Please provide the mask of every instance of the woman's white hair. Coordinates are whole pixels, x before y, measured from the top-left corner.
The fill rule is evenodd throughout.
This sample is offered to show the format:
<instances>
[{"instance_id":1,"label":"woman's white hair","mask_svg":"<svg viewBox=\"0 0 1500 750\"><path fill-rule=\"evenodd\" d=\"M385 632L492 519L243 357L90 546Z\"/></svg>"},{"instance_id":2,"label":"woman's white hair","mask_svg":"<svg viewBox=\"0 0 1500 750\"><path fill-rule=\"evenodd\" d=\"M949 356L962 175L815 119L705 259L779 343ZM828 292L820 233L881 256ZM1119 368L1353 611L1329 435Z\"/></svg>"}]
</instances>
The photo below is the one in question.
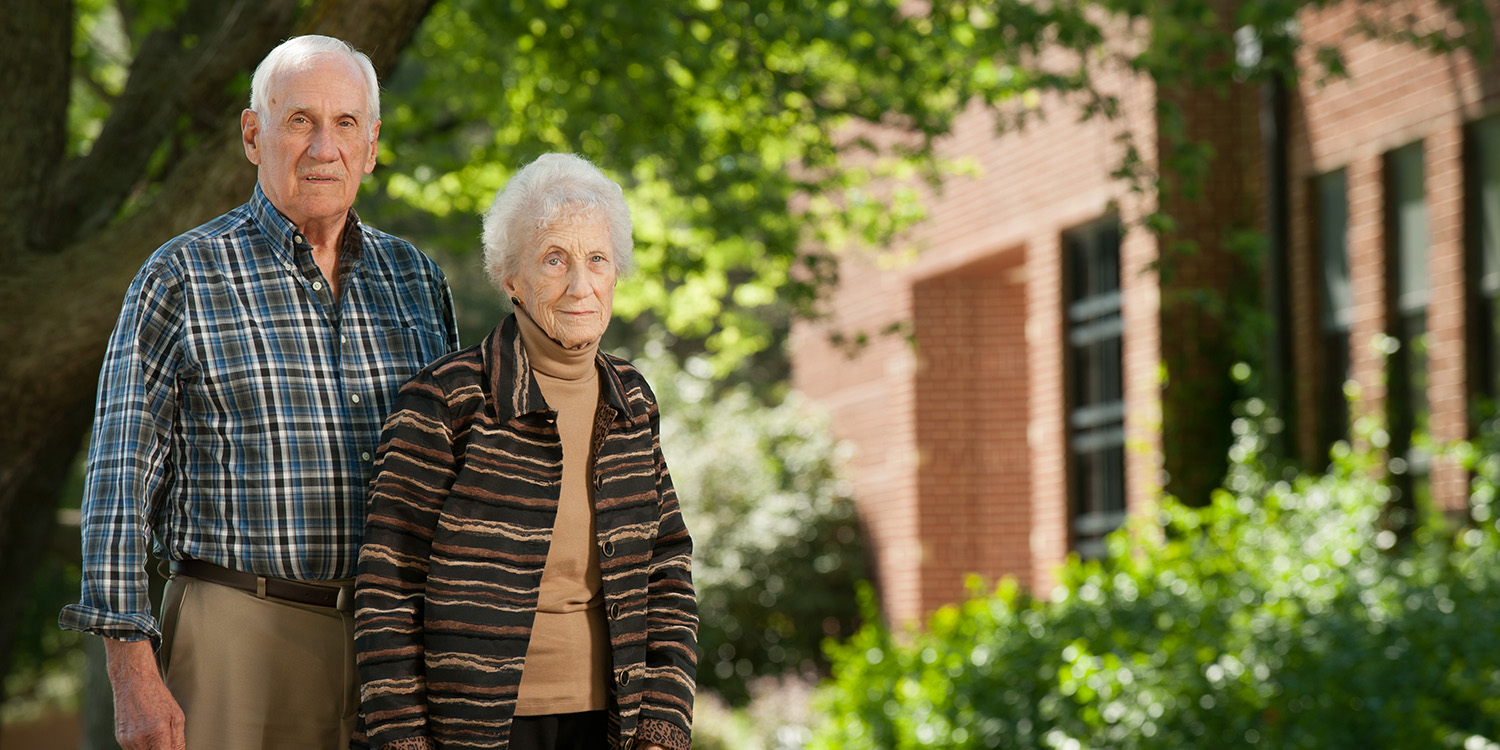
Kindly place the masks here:
<instances>
[{"instance_id":1,"label":"woman's white hair","mask_svg":"<svg viewBox=\"0 0 1500 750\"><path fill-rule=\"evenodd\" d=\"M274 79L286 71L297 69L324 55L343 55L355 63L360 70L366 86L367 131L373 134L373 128L380 118L380 93L376 72L369 57L344 41L333 37L318 35L304 35L289 39L276 47L260 62L253 74L251 84L250 108L263 120L271 115L267 110L266 93Z\"/></svg>"},{"instance_id":2,"label":"woman's white hair","mask_svg":"<svg viewBox=\"0 0 1500 750\"><path fill-rule=\"evenodd\" d=\"M483 218L482 240L485 270L493 287L505 294L503 283L519 272L530 245L542 230L558 222L582 219L602 219L607 226L617 274L623 277L633 269L633 226L622 188L586 159L573 154L549 153L541 156L518 171L498 193Z\"/></svg>"}]
</instances>

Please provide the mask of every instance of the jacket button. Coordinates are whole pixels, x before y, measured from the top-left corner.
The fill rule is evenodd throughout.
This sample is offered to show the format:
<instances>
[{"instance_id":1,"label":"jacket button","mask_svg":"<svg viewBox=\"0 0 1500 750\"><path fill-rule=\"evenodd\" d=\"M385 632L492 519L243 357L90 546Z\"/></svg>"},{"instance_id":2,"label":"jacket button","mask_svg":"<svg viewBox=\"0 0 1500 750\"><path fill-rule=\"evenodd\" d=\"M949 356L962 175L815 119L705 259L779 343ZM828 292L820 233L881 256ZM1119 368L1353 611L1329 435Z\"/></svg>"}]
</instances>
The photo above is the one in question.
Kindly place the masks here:
<instances>
[{"instance_id":1,"label":"jacket button","mask_svg":"<svg viewBox=\"0 0 1500 750\"><path fill-rule=\"evenodd\" d=\"M625 739L621 745L621 750L632 750L635 745L635 741L633 737Z\"/></svg>"},{"instance_id":2,"label":"jacket button","mask_svg":"<svg viewBox=\"0 0 1500 750\"><path fill-rule=\"evenodd\" d=\"M620 686L624 686L628 685L631 679L630 671L626 670L621 670L618 676L618 683Z\"/></svg>"},{"instance_id":3,"label":"jacket button","mask_svg":"<svg viewBox=\"0 0 1500 750\"><path fill-rule=\"evenodd\" d=\"M605 541L603 545L602 552L605 557L611 557L614 555L615 551L614 543L611 541Z\"/></svg>"},{"instance_id":4,"label":"jacket button","mask_svg":"<svg viewBox=\"0 0 1500 750\"><path fill-rule=\"evenodd\" d=\"M610 605L609 613L611 619L620 619L621 608L620 604L617 602Z\"/></svg>"}]
</instances>

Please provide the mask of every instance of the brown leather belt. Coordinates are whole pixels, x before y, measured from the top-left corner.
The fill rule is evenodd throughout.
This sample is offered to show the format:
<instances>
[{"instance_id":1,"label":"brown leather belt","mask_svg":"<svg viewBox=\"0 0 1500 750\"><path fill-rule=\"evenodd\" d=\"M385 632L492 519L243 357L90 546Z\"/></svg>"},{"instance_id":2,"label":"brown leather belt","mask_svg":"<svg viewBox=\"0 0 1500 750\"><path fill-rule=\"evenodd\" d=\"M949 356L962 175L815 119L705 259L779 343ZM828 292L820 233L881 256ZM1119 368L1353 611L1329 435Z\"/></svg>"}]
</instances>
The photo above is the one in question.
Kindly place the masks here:
<instances>
[{"instance_id":1,"label":"brown leather belt","mask_svg":"<svg viewBox=\"0 0 1500 750\"><path fill-rule=\"evenodd\" d=\"M271 598L308 605L332 608L344 612L353 612L353 587L349 585L335 587L319 585L295 580L260 576L231 569L194 559L172 560L169 567L172 573L234 588L254 594L260 598Z\"/></svg>"}]
</instances>

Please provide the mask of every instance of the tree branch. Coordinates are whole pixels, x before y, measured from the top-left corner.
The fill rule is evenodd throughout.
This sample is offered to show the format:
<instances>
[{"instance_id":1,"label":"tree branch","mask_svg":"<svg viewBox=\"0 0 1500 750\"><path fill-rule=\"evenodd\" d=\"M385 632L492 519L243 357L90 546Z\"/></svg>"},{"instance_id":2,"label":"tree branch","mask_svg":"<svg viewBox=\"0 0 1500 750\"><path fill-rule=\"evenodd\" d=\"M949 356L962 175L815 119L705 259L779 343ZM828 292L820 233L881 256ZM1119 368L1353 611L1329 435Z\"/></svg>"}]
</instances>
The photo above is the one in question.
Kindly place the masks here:
<instances>
[{"instance_id":1,"label":"tree branch","mask_svg":"<svg viewBox=\"0 0 1500 750\"><path fill-rule=\"evenodd\" d=\"M47 192L42 221L33 226L32 245L54 250L105 225L135 190L152 157L173 134L185 115L209 111L219 115L229 105L235 75L252 66L289 29L297 7L295 0L238 1L227 4L213 0L192 0L176 26L152 32L142 43L134 60L129 80L89 154L69 161Z\"/></svg>"}]
</instances>

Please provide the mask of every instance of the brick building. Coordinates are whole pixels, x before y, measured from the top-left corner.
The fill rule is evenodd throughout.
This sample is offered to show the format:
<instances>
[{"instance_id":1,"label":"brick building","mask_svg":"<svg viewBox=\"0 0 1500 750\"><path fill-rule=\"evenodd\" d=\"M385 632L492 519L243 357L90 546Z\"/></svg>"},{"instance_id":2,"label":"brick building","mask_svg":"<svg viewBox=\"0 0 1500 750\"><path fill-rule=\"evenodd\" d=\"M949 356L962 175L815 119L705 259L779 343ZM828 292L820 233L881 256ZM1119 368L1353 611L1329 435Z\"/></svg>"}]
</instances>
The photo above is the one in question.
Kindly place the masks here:
<instances>
[{"instance_id":1,"label":"brick building","mask_svg":"<svg viewBox=\"0 0 1500 750\"><path fill-rule=\"evenodd\" d=\"M1311 468L1347 430L1344 382L1359 384L1359 406L1389 419L1399 488L1450 510L1465 507L1464 472L1430 459L1407 438L1417 426L1441 441L1470 434L1470 403L1493 390L1500 367L1500 74L1461 53L1441 55L1353 35L1348 3L1299 19L1308 50L1332 42L1344 50L1349 78L1329 82L1306 76L1293 90L1241 85L1226 92L1165 91L1139 76L1101 71L1098 78L1121 99L1122 118L1081 122L1060 102L1042 103L1047 119L998 138L985 112L970 112L943 146L944 156L968 156L980 166L981 176L955 180L929 202L929 218L911 237L921 251L911 261L851 252L841 259L841 281L826 303L827 319L796 324L792 334L793 384L831 412L837 434L856 446L853 474L888 617L906 621L963 596L966 575L1013 575L1032 590L1047 590L1068 553L1099 554L1103 536L1165 487L1189 499L1215 486L1230 439L1228 405L1237 395L1227 372L1235 321L1204 312L1201 292L1254 298L1271 321L1269 385L1282 388L1289 449ZM1128 129L1148 164L1160 146L1154 112L1164 98L1178 104L1193 137L1213 143L1216 155L1201 197L1163 206L1179 223L1168 241L1129 226L1156 206L1111 175L1121 156L1120 134ZM1240 229L1259 229L1270 241L1257 274L1232 247ZM861 349L833 345L830 335L870 334ZM1177 238L1196 242L1200 252L1174 255L1164 250ZM1373 345L1383 335L1404 345L1387 359Z\"/></svg>"}]
</instances>

